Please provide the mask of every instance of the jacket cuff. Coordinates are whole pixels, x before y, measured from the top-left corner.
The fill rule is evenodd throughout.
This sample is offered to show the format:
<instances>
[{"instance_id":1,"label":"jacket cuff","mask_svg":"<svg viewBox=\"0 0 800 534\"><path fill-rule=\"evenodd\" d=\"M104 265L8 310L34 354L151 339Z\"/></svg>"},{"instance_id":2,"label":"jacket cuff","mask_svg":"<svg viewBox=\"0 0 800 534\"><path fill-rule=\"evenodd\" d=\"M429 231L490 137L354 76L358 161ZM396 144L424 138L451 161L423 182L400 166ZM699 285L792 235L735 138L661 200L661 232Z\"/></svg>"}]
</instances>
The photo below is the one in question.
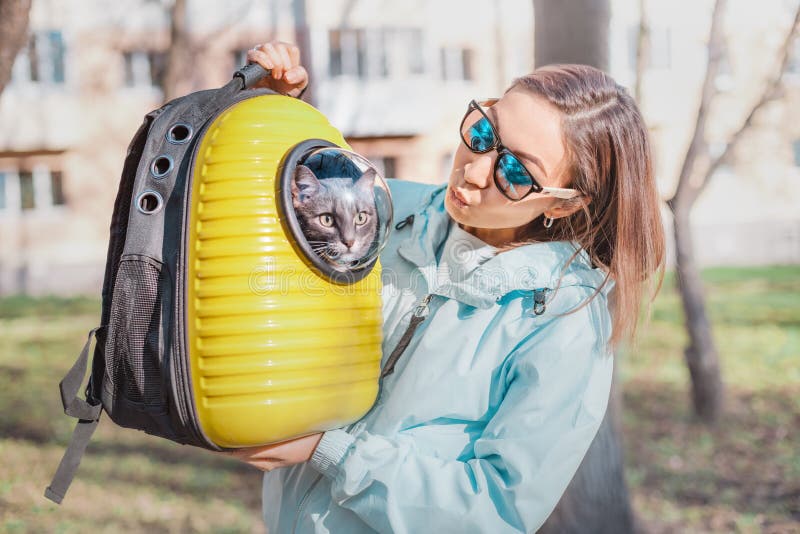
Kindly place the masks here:
<instances>
[{"instance_id":1,"label":"jacket cuff","mask_svg":"<svg viewBox=\"0 0 800 534\"><path fill-rule=\"evenodd\" d=\"M355 439L352 435L341 429L333 429L324 433L313 454L309 461L310 465L325 476L332 479L335 478L339 471L341 462L349 449L354 443Z\"/></svg>"}]
</instances>

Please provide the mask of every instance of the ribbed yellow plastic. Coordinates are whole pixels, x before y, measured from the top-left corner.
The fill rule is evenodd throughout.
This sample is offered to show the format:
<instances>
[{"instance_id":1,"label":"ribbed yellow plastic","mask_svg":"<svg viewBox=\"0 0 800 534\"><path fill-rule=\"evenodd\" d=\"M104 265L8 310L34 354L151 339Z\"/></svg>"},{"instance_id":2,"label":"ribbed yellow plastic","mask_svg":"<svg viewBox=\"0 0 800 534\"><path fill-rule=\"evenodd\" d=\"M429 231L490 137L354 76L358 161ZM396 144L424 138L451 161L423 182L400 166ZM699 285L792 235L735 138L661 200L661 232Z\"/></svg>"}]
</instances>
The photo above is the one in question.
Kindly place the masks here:
<instances>
[{"instance_id":1,"label":"ribbed yellow plastic","mask_svg":"<svg viewBox=\"0 0 800 534\"><path fill-rule=\"evenodd\" d=\"M262 445L342 426L358 419L369 410L377 395L381 343L380 264L362 280L350 286L334 284L309 269L284 232L276 206L275 185L279 163L293 145L310 138L324 139L349 149L341 135L315 108L297 99L276 95L262 95L237 103L213 121L201 142L194 167L187 260L187 333L195 402L200 424L207 437L219 446L231 448Z\"/></svg>"}]
</instances>

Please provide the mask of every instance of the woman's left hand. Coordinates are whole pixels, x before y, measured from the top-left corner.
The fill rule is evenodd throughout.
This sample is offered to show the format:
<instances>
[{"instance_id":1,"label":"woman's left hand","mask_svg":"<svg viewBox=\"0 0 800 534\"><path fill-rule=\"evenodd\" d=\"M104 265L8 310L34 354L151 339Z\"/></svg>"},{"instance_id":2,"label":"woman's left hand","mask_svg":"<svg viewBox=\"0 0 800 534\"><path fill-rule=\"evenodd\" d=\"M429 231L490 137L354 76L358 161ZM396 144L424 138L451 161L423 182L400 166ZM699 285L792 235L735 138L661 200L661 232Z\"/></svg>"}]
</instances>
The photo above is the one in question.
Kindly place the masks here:
<instances>
[{"instance_id":1,"label":"woman's left hand","mask_svg":"<svg viewBox=\"0 0 800 534\"><path fill-rule=\"evenodd\" d=\"M310 459L323 435L321 432L306 436L265 446L244 448L232 451L226 451L219 453L229 457L237 458L265 472L276 468L289 466L305 462Z\"/></svg>"}]
</instances>

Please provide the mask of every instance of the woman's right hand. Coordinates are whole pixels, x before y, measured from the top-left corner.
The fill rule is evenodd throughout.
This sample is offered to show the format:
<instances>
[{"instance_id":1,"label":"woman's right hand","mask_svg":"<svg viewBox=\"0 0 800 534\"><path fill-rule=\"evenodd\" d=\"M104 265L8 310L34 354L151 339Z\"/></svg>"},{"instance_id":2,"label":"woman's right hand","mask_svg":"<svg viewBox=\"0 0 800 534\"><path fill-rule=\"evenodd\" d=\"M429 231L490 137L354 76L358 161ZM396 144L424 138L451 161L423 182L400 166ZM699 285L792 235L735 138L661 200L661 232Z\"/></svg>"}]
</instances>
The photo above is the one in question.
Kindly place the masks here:
<instances>
[{"instance_id":1,"label":"woman's right hand","mask_svg":"<svg viewBox=\"0 0 800 534\"><path fill-rule=\"evenodd\" d=\"M266 77L253 87L259 88L267 88L296 98L308 84L308 74L306 70L300 63L300 49L293 44L275 40L268 43L257 45L247 53L247 63L256 63L271 71L271 75Z\"/></svg>"}]
</instances>

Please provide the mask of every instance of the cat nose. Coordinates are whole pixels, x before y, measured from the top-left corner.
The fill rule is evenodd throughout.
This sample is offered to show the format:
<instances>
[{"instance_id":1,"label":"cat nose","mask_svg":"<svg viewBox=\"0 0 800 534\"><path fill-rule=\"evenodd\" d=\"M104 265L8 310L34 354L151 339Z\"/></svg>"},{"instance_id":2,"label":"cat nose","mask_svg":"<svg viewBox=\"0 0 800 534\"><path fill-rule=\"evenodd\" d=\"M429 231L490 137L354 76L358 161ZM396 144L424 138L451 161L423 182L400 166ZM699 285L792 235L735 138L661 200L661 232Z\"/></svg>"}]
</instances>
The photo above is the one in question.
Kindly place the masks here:
<instances>
[{"instance_id":1,"label":"cat nose","mask_svg":"<svg viewBox=\"0 0 800 534\"><path fill-rule=\"evenodd\" d=\"M349 239L347 240L343 240L342 242L349 248L351 248L354 242L354 239Z\"/></svg>"}]
</instances>

